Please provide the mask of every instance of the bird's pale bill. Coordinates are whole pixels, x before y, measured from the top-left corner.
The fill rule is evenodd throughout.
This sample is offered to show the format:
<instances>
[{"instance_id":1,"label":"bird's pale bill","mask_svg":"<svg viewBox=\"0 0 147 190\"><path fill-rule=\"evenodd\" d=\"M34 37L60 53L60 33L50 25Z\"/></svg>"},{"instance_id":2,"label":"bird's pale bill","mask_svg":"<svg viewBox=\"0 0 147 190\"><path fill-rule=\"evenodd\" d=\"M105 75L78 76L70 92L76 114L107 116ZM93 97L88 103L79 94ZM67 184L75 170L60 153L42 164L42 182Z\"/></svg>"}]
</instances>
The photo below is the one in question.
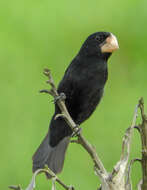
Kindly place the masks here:
<instances>
[{"instance_id":1,"label":"bird's pale bill","mask_svg":"<svg viewBox=\"0 0 147 190\"><path fill-rule=\"evenodd\" d=\"M119 47L118 42L116 37L111 33L109 37L107 37L105 41L101 44L101 52L104 53L111 53L117 50L118 48L119 50Z\"/></svg>"}]
</instances>

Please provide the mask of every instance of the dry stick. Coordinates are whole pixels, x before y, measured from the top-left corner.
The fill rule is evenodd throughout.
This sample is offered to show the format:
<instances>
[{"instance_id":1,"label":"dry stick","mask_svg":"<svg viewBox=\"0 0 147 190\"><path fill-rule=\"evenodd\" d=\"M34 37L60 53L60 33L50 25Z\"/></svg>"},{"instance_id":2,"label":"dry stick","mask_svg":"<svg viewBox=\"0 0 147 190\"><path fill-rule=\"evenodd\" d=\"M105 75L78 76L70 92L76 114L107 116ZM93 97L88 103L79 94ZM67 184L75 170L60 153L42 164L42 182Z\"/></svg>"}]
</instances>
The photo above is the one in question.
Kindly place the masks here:
<instances>
[{"instance_id":1,"label":"dry stick","mask_svg":"<svg viewBox=\"0 0 147 190\"><path fill-rule=\"evenodd\" d=\"M44 69L44 72L43 72L48 78L48 79L47 83L51 85L51 90L41 90L40 93L47 93L54 97L54 99L59 107L61 111L61 114L57 114L54 119L56 119L60 117L64 118L68 125L70 126L74 133L76 133L80 130L79 129L71 117L66 108L64 100L60 98L61 94L59 95L56 88L52 77L49 69ZM88 142L82 135L80 132L77 136L78 136L78 140L73 142L77 142L83 146L85 150L89 153L95 165L95 167L100 178L105 181L105 179L107 179L109 177L107 172L97 154L93 146L90 144ZM67 190L74 190L74 187L65 185L55 174L55 173L48 168L47 167L44 169L38 169L33 175L31 182L27 188L26 190L33 190L35 187L35 180L36 176L40 173L45 172L49 173L55 181L56 181L63 187ZM17 190L22 190L20 186L10 186L9 188ZM63 94L62 95L63 97Z\"/></svg>"},{"instance_id":2,"label":"dry stick","mask_svg":"<svg viewBox=\"0 0 147 190\"><path fill-rule=\"evenodd\" d=\"M97 174L100 178L102 182L102 185L104 189L109 189L109 186L115 186L111 188L116 190L116 186L112 184L114 182L121 186L124 190L125 186L125 185L131 189L131 184L129 180L128 183L125 183L125 177L127 174L127 169L128 161L130 153L130 147L132 134L136 121L138 108L138 104L135 109L135 110L132 122L131 127L127 129L123 140L122 151L121 157L119 163L118 161L111 175L108 174L97 154L94 147L85 139L81 133L77 135L78 137L78 143L82 145L84 149L88 152L91 157L93 161L95 166L95 170ZM44 73L48 78L49 80L47 81L51 86L52 87L50 91L44 90L40 91L42 92L46 92L50 94L54 97L55 100L58 99L56 102L59 107L61 111L61 114L58 114L55 118L61 117L64 118L67 123L75 133L79 130L75 123L68 112L65 103L62 99L59 98L60 95L58 93L53 81L53 79L48 69L47 68L44 72Z\"/></svg>"},{"instance_id":3,"label":"dry stick","mask_svg":"<svg viewBox=\"0 0 147 190\"><path fill-rule=\"evenodd\" d=\"M141 162L142 166L142 174L143 176L142 181L141 190L147 190L147 117L144 112L144 102L142 97L139 102L139 106L141 111L142 120L142 124L140 126L140 132L142 144L142 158Z\"/></svg>"},{"instance_id":4,"label":"dry stick","mask_svg":"<svg viewBox=\"0 0 147 190\"><path fill-rule=\"evenodd\" d=\"M102 183L102 189L107 190L117 190L121 188L123 190L130 190L132 189L131 184L130 182L125 183L125 177L127 174L127 169L128 161L130 153L130 148L131 140L133 129L135 126L137 115L138 105L137 105L135 110L131 127L127 129L123 140L122 151L121 157L119 163L118 161L116 165L114 168L113 172L109 175L103 165L96 152L94 147L83 137L81 133L77 134L78 138L78 140L71 142L77 142L82 145L84 149L88 152L92 159L95 165L95 170L97 174L100 178ZM56 119L60 117L64 118L68 125L70 126L74 133L78 133L79 129L71 117L66 108L65 103L63 99L61 99L61 94L59 95L56 88L54 84L54 82L49 70L45 68L44 73L48 78L50 80L46 81L51 85L51 90L41 90L40 92L48 93L49 94L53 96L55 100L61 111L61 114L57 114L55 118ZM54 180L58 182L61 185L67 190L72 190L75 188L67 186L61 181L58 178L49 168L44 168L46 169L41 169L37 170L34 174L31 182L27 190L31 190L34 188L35 184L35 178L38 173L42 172L46 172L50 174ZM19 185L18 187L12 188L14 189L18 189ZM142 113L144 113L143 111L142 109ZM145 190L147 189L143 189L141 190ZM142 151L145 152L146 154L146 151ZM63 98L63 93L62 96ZM147 149L142 149L145 150Z\"/></svg>"},{"instance_id":5,"label":"dry stick","mask_svg":"<svg viewBox=\"0 0 147 190\"><path fill-rule=\"evenodd\" d=\"M54 178L55 178L55 179L61 186L67 190L74 190L74 187L72 186L68 186L61 181L52 170L50 170L47 166L46 168L46 172Z\"/></svg>"},{"instance_id":6,"label":"dry stick","mask_svg":"<svg viewBox=\"0 0 147 190\"><path fill-rule=\"evenodd\" d=\"M56 181L65 189L68 190L74 190L74 187L72 186L68 186L65 184L57 177L55 173L46 166L45 167L44 169L40 169L36 170L36 171L33 175L32 179L30 183L26 189L27 190L33 190L35 188L36 184L36 176L39 174L43 173L47 173L51 176L53 181L55 180ZM20 185L16 186L11 186L13 185L9 186L10 189L17 190L22 190L21 186Z\"/></svg>"},{"instance_id":7,"label":"dry stick","mask_svg":"<svg viewBox=\"0 0 147 190\"><path fill-rule=\"evenodd\" d=\"M132 186L130 180L126 181L126 176L130 175L128 173L127 175L128 159L129 161L130 151L131 139L134 127L136 122L138 108L138 104L135 109L131 126L127 129L123 138L122 149L122 151L120 159L116 164L111 174L110 173L110 177L109 181L107 181L109 185L109 188L107 189L118 190L118 189L125 190L132 190Z\"/></svg>"},{"instance_id":8,"label":"dry stick","mask_svg":"<svg viewBox=\"0 0 147 190\"><path fill-rule=\"evenodd\" d=\"M52 170L50 170L46 165L44 169L38 169L34 174L32 178L31 182L27 188L25 189L28 190L33 190L35 188L35 184L36 176L41 173L47 173L51 176L53 181L55 180L56 181L65 189L68 190L74 190L74 187L70 186L68 186L61 181Z\"/></svg>"},{"instance_id":9,"label":"dry stick","mask_svg":"<svg viewBox=\"0 0 147 190\"><path fill-rule=\"evenodd\" d=\"M65 102L61 99L58 97L60 96L57 91L56 87L55 87L53 79L51 75L50 70L46 69L45 68L44 73L48 78L47 84L48 82L51 86L52 87L50 91L46 90L42 90L41 92L46 92L53 96L55 100L58 99L56 102L59 107L61 111L61 114L60 114L55 117L63 117L67 123L75 133L79 130L79 129L71 117L65 105ZM96 168L100 170L100 174L98 175L102 175L106 177L104 178L108 178L108 174L102 163L97 154L94 148L84 137L81 133L77 135L78 137L78 143L82 145L87 152L88 152L92 159L94 163Z\"/></svg>"},{"instance_id":10,"label":"dry stick","mask_svg":"<svg viewBox=\"0 0 147 190\"><path fill-rule=\"evenodd\" d=\"M126 184L129 184L131 179L131 169L133 164L138 161L139 162L141 162L141 159L137 158L135 158L131 160L128 166L128 169L126 179Z\"/></svg>"},{"instance_id":11,"label":"dry stick","mask_svg":"<svg viewBox=\"0 0 147 190\"><path fill-rule=\"evenodd\" d=\"M132 122L131 127L130 127L127 129L123 138L122 149L121 157L120 159L115 166L112 172L112 176L113 176L118 173L118 172L120 169L121 164L124 162L126 162L127 163L129 158L130 152L131 139L133 130L136 123L136 120L138 115L137 110L138 112L138 106L137 104L134 112L134 113Z\"/></svg>"}]
</instances>

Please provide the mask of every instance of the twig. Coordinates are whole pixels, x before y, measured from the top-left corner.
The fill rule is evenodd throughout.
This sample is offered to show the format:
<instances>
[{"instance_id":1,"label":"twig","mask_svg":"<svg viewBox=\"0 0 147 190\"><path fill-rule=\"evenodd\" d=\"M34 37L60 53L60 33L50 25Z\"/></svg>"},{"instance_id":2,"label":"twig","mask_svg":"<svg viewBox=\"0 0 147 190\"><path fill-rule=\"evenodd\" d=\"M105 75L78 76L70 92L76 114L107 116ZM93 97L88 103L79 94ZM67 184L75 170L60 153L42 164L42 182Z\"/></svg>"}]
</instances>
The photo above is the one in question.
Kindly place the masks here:
<instances>
[{"instance_id":1,"label":"twig","mask_svg":"<svg viewBox=\"0 0 147 190\"><path fill-rule=\"evenodd\" d=\"M41 173L48 173L51 177L53 181L57 181L64 189L69 190L74 190L74 187L72 186L68 186L61 181L52 170L50 170L46 165L44 169L40 169L36 170L34 174L33 175L32 179L30 183L26 189L27 190L33 190L34 189L36 185L35 184L36 176Z\"/></svg>"},{"instance_id":2,"label":"twig","mask_svg":"<svg viewBox=\"0 0 147 190\"><path fill-rule=\"evenodd\" d=\"M120 159L115 166L111 174L108 173L104 167L103 164L97 154L95 149L84 137L79 131L78 127L71 117L67 109L64 101L65 97L63 93L58 95L58 93L49 69L44 69L44 73L48 78L47 83L51 86L51 90L42 90L39 92L49 94L54 97L54 102L57 104L61 111L61 113L56 115L54 119L58 119L60 116L64 119L72 130L74 134L77 134L78 139L70 141L73 143L77 143L81 145L89 154L93 161L96 175L98 175L101 181L101 185L99 190L132 190L132 186L130 178L131 168L132 164L136 161L141 161L143 170L143 180L139 183L138 188L140 190L147 190L147 118L144 113L144 109L143 100L141 99L135 109L131 126L126 131L123 140L122 147L122 151ZM141 135L142 141L142 160L138 159L132 159L128 167L128 163L130 154L131 139L134 127L138 129ZM56 174L47 167L43 169L38 169L33 175L31 182L26 190L33 190L35 187L35 180L37 175L43 172L49 174L52 178L54 190L55 190L55 182L58 182L64 189L69 190L74 190L74 187L68 186L61 181L56 175ZM138 106L140 107L143 122L140 126L136 126L136 120L137 116ZM10 186L11 189L18 190L22 190L20 186Z\"/></svg>"},{"instance_id":3,"label":"twig","mask_svg":"<svg viewBox=\"0 0 147 190\"><path fill-rule=\"evenodd\" d=\"M130 151L130 147L132 132L134 127L136 123L136 121L138 114L137 115L138 108L138 104L135 109L132 122L131 127L128 128L125 133L124 138L123 136L122 151L120 161L118 161L114 168L113 172L112 173L113 176L118 173L119 169L120 171L120 167L124 161L125 164L126 163L128 162Z\"/></svg>"},{"instance_id":4,"label":"twig","mask_svg":"<svg viewBox=\"0 0 147 190\"><path fill-rule=\"evenodd\" d=\"M135 127L134 125L134 129L138 129L137 130L140 134L140 127L136 125Z\"/></svg>"},{"instance_id":5,"label":"twig","mask_svg":"<svg viewBox=\"0 0 147 190\"><path fill-rule=\"evenodd\" d=\"M96 174L98 175L102 182L101 189L107 190L111 189L113 190L119 188L126 190L128 190L129 185L131 190L131 184L127 184L125 181L125 177L127 172L127 167L130 154L130 150L131 140L133 130L136 125L136 121L138 108L138 104L135 109L133 118L131 126L126 131L125 135L123 139L122 150L120 161L118 162L114 168L112 173L108 174L97 154L94 147L87 141L81 133L77 134L79 140L75 141L71 141L81 144L84 149L88 152L92 159L94 163L95 169ZM56 88L53 82L53 80L50 71L46 69L45 75L49 78L48 83L52 86L51 90L54 98L58 99L57 104L61 111L61 114L58 115L54 118L59 117L63 117L67 123L75 133L79 130L77 126L71 117L65 105L65 102L60 99Z\"/></svg>"},{"instance_id":6,"label":"twig","mask_svg":"<svg viewBox=\"0 0 147 190\"><path fill-rule=\"evenodd\" d=\"M128 166L128 169L126 179L126 185L130 184L129 185L130 187L131 181L131 169L133 164L138 161L139 162L141 162L141 159L137 158L135 158L131 160Z\"/></svg>"},{"instance_id":7,"label":"twig","mask_svg":"<svg viewBox=\"0 0 147 190\"><path fill-rule=\"evenodd\" d=\"M45 70L44 74L48 77L48 82L51 86L52 87L51 90L54 98L59 100L56 102L59 107L61 111L61 114L56 116L55 118L59 116L64 118L67 123L75 133L77 132L78 128L76 124L71 117L65 105L65 102L61 100L63 99L57 98L61 95L59 95L53 81L53 79L51 75L50 70L46 69ZM87 152L88 152L92 159L96 168L99 170L100 170L99 175L106 176L104 177L108 178L108 174L102 163L97 154L94 148L84 137L81 133L79 134L78 135L78 140L79 144L81 144Z\"/></svg>"},{"instance_id":8,"label":"twig","mask_svg":"<svg viewBox=\"0 0 147 190\"><path fill-rule=\"evenodd\" d=\"M121 157L120 159L114 167L112 173L111 172L110 176L113 182L114 183L118 184L118 187L123 190L132 190L132 189L130 181L129 181L126 182L125 178L130 174L127 174L127 167L130 154L131 139L134 127L136 124L136 120L138 115L137 113L138 109L138 105L137 104L134 113L132 122L131 127L130 127L127 129L123 138L122 149Z\"/></svg>"},{"instance_id":9,"label":"twig","mask_svg":"<svg viewBox=\"0 0 147 190\"><path fill-rule=\"evenodd\" d=\"M125 181L125 177L127 172L127 167L130 154L130 150L131 140L133 130L136 125L136 121L138 108L138 104L135 109L131 127L127 129L125 135L123 139L122 150L120 161L118 162L114 168L113 172L110 174L107 172L97 154L94 147L85 139L81 133L78 134L78 141L75 141L82 145L83 148L88 152L92 159L94 163L96 175L97 174L101 180L102 184L102 189L106 190L112 188L110 189L115 189L118 187L120 187L125 190L126 186L130 186L131 189L131 184L127 184ZM59 100L56 102L59 107L61 111L61 113L59 116L64 118L67 123L75 133L78 129L75 123L68 112L68 111L65 105L65 102L58 98L60 96L59 95L53 81L50 71L46 69L45 75L49 78L48 83L52 86L51 90L55 99Z\"/></svg>"}]
</instances>

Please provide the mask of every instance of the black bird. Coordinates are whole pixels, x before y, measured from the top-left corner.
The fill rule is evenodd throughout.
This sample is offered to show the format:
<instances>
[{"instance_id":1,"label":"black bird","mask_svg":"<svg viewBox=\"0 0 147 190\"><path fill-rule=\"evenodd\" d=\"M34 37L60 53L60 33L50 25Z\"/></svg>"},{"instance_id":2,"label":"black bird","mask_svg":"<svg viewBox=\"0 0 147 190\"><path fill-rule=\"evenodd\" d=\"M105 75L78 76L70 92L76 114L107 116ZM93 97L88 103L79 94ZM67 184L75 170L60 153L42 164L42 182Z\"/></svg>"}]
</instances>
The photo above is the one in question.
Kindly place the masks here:
<instances>
[{"instance_id":1,"label":"black bird","mask_svg":"<svg viewBox=\"0 0 147 190\"><path fill-rule=\"evenodd\" d=\"M103 95L104 87L108 77L107 62L112 52L118 49L118 43L116 37L112 33L106 32L98 32L89 36L84 43L76 57L72 61L65 73L58 87L58 93L65 93L66 97L65 103L70 114L73 119L78 126L87 119L93 113L100 101ZM58 173L62 171L65 155L65 153L69 143L72 132L71 128L68 125L63 118L54 119L57 113L61 113L59 107L55 104L55 112L50 123L49 131L41 144L33 156L33 172L40 168L44 168L46 164L54 173Z\"/></svg>"}]
</instances>

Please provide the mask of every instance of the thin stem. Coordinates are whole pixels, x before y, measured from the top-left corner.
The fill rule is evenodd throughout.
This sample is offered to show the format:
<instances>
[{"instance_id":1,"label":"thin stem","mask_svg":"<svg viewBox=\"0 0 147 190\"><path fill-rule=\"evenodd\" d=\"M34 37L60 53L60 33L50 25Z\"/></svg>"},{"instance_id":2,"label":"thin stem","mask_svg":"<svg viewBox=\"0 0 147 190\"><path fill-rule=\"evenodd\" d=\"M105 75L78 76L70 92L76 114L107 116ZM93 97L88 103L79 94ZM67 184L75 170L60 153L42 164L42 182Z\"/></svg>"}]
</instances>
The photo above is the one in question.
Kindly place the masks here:
<instances>
[{"instance_id":1,"label":"thin stem","mask_svg":"<svg viewBox=\"0 0 147 190\"><path fill-rule=\"evenodd\" d=\"M49 70L47 69L46 69L44 74L49 78L48 82L51 86L52 87L51 90L52 91L54 95L53 95L55 99L58 99L58 101L56 102L61 111L61 115L60 116L62 116L73 131L74 132L76 133L78 128L75 126L77 126L75 122L74 122L67 109L64 101L63 100L58 98L59 96L59 95L53 81L53 79ZM91 157L93 161L95 166L99 169L104 176L108 177L108 174L101 161L96 152L94 148L84 137L81 133L79 134L78 135L78 140L79 144L81 144L84 149L88 152ZM58 116L58 115L55 117L56 119Z\"/></svg>"}]
</instances>

